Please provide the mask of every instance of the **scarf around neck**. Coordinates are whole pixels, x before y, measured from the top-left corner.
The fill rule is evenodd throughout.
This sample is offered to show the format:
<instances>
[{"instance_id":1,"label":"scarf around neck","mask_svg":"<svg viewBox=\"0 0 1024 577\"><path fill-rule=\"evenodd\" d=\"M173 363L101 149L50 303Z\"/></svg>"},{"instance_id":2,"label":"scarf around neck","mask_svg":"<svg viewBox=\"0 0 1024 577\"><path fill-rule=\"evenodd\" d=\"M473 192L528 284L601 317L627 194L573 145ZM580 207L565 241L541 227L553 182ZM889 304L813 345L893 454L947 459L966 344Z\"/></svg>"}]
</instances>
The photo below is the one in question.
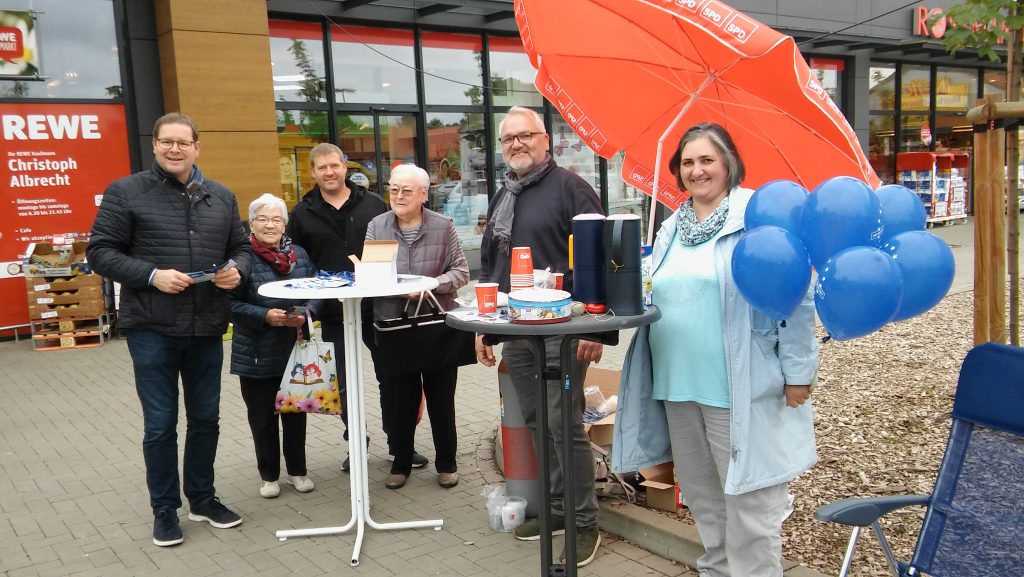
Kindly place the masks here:
<instances>
[{"instance_id":1,"label":"scarf around neck","mask_svg":"<svg viewBox=\"0 0 1024 577\"><path fill-rule=\"evenodd\" d=\"M712 213L702 221L698 223L692 204L692 197L687 199L678 209L677 228L677 235L681 243L686 246L692 246L703 243L717 234L723 227L727 217L730 197L726 195Z\"/></svg>"},{"instance_id":2,"label":"scarf around neck","mask_svg":"<svg viewBox=\"0 0 1024 577\"><path fill-rule=\"evenodd\" d=\"M279 248L267 246L256 239L255 235L250 233L250 243L253 253L269 263L276 272L283 275L291 272L295 266L296 260L296 253L292 246L292 240L286 235L282 235Z\"/></svg>"},{"instance_id":3,"label":"scarf around neck","mask_svg":"<svg viewBox=\"0 0 1024 577\"><path fill-rule=\"evenodd\" d=\"M511 234L514 217L515 205L518 195L526 188L540 180L549 172L557 166L550 154L546 153L542 162L532 171L520 178L511 170L504 174L504 186L506 193L502 198L492 214L491 221L493 223L492 236L498 244L499 255L511 255Z\"/></svg>"}]
</instances>

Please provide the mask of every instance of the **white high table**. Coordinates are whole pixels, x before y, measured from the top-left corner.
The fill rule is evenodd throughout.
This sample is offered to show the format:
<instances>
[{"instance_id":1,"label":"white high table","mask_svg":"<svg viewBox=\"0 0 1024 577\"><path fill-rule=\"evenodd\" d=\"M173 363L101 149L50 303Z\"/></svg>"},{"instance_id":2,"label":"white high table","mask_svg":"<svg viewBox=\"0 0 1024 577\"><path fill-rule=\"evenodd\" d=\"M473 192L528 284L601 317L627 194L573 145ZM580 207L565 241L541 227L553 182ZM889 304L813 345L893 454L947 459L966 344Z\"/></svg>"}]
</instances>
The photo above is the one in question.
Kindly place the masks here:
<instances>
[{"instance_id":1,"label":"white high table","mask_svg":"<svg viewBox=\"0 0 1024 577\"><path fill-rule=\"evenodd\" d=\"M418 528L433 528L440 531L443 519L384 523L378 523L371 518L366 453L366 434L363 375L363 357L360 348L362 342L360 302L362 298L392 296L430 290L438 286L437 280L431 277L401 275L401 282L389 285L361 286L357 283L346 287L309 289L288 287L296 280L279 281L260 285L259 294L270 297L300 299L338 299L342 303L348 413L351 507L352 518L343 526L304 529L278 530L275 535L283 542L291 537L318 536L343 534L355 529L356 537L351 560L351 566L358 566L365 525L378 530L392 530Z\"/></svg>"}]
</instances>

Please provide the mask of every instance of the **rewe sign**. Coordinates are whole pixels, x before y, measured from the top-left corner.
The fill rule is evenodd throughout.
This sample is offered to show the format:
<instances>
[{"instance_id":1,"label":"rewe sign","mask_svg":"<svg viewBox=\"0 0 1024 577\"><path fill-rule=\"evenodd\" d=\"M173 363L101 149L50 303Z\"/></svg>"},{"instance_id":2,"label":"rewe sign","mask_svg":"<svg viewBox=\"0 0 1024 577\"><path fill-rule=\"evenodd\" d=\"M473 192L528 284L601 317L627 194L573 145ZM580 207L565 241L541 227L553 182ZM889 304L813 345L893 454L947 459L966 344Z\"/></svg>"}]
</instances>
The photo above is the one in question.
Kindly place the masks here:
<instances>
[{"instance_id":1,"label":"rewe sign","mask_svg":"<svg viewBox=\"0 0 1024 577\"><path fill-rule=\"evenodd\" d=\"M0 59L21 59L24 54L24 38L20 29L13 27L0 26Z\"/></svg>"},{"instance_id":2,"label":"rewe sign","mask_svg":"<svg viewBox=\"0 0 1024 577\"><path fill-rule=\"evenodd\" d=\"M914 10L912 35L940 39L944 37L947 29L955 27L967 27L977 30L987 28L993 28L997 26L995 21L987 23L974 22L969 24L959 25L949 17L939 18L931 26L928 21L944 14L944 8L929 8L924 5L918 5ZM1003 32L1008 35L1010 31L1005 25L1000 25ZM1001 37L997 39L997 44L1003 44L1005 40Z\"/></svg>"}]
</instances>

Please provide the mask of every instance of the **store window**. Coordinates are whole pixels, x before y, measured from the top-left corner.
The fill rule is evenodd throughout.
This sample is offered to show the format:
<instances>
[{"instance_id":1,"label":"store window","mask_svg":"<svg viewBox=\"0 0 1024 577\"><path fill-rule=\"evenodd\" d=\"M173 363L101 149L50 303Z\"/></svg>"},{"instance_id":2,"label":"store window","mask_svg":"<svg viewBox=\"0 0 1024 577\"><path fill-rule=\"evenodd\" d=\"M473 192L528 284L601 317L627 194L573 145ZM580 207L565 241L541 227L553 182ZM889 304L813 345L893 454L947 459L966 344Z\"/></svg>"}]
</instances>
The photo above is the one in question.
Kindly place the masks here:
<instances>
[{"instance_id":1,"label":"store window","mask_svg":"<svg viewBox=\"0 0 1024 577\"><path fill-rule=\"evenodd\" d=\"M843 78L845 67L845 61L838 59L811 57L809 60L809 65L812 75L829 95L835 104L841 108L843 107Z\"/></svg>"},{"instance_id":2,"label":"store window","mask_svg":"<svg viewBox=\"0 0 1024 577\"><path fill-rule=\"evenodd\" d=\"M326 102L326 75L323 48L322 28L319 24L302 22L277 21L271 20L270 25L270 45L273 87L275 100L282 102Z\"/></svg>"},{"instance_id":3,"label":"store window","mask_svg":"<svg viewBox=\"0 0 1024 577\"><path fill-rule=\"evenodd\" d=\"M928 115L901 115L901 133L900 152L915 151L926 151L930 148L932 137L932 130L928 123Z\"/></svg>"},{"instance_id":4,"label":"store window","mask_svg":"<svg viewBox=\"0 0 1024 577\"><path fill-rule=\"evenodd\" d=\"M919 110L928 111L931 106L931 89L930 70L929 66L903 64L901 68L901 107L903 111Z\"/></svg>"},{"instance_id":5,"label":"store window","mask_svg":"<svg viewBox=\"0 0 1024 577\"><path fill-rule=\"evenodd\" d=\"M582 139L561 116L554 116L550 140L550 152L557 165L581 176L595 191L599 191L601 180L599 158L596 153L587 146Z\"/></svg>"},{"instance_id":6,"label":"store window","mask_svg":"<svg viewBox=\"0 0 1024 577\"><path fill-rule=\"evenodd\" d=\"M888 115L872 114L869 119L869 162L879 178L885 184L895 183L895 142L894 115Z\"/></svg>"},{"instance_id":7,"label":"store window","mask_svg":"<svg viewBox=\"0 0 1024 577\"><path fill-rule=\"evenodd\" d=\"M624 161L624 152L619 152L608 160L608 205L607 210L608 214L637 214L641 216L643 234L645 238L647 233L651 198L641 190L624 181L621 176L622 168Z\"/></svg>"},{"instance_id":8,"label":"store window","mask_svg":"<svg viewBox=\"0 0 1024 577\"><path fill-rule=\"evenodd\" d=\"M489 42L490 85L492 89L493 104L497 107L515 106L541 107L545 104L543 98L534 86L536 72L524 51L520 38L490 37Z\"/></svg>"},{"instance_id":9,"label":"store window","mask_svg":"<svg viewBox=\"0 0 1024 577\"><path fill-rule=\"evenodd\" d=\"M421 36L426 104L443 105L474 105L479 106L483 104L482 73L482 38L478 36L423 32Z\"/></svg>"},{"instance_id":10,"label":"store window","mask_svg":"<svg viewBox=\"0 0 1024 577\"><path fill-rule=\"evenodd\" d=\"M876 63L871 66L869 72L869 110L896 111L896 67L889 65Z\"/></svg>"},{"instance_id":11,"label":"store window","mask_svg":"<svg viewBox=\"0 0 1024 577\"><path fill-rule=\"evenodd\" d=\"M482 113L429 113L427 124L428 172L431 178L431 187L428 203L429 208L453 218L457 227L471 227L479 213L487 212L486 149Z\"/></svg>"},{"instance_id":12,"label":"store window","mask_svg":"<svg viewBox=\"0 0 1024 577\"><path fill-rule=\"evenodd\" d=\"M412 31L333 25L331 31L335 102L343 104L417 104L417 97L413 35Z\"/></svg>"},{"instance_id":13,"label":"store window","mask_svg":"<svg viewBox=\"0 0 1024 577\"><path fill-rule=\"evenodd\" d=\"M315 184L310 174L309 165L309 151L319 143L328 141L329 136L328 131L327 112L321 111L278 110L276 114L279 146L279 158L280 180L282 185L283 199L290 208Z\"/></svg>"},{"instance_id":14,"label":"store window","mask_svg":"<svg viewBox=\"0 0 1024 577\"><path fill-rule=\"evenodd\" d=\"M978 91L978 75L977 70L945 67L937 67L936 72L935 108L937 112L956 112L965 113L972 107Z\"/></svg>"},{"instance_id":15,"label":"store window","mask_svg":"<svg viewBox=\"0 0 1024 577\"><path fill-rule=\"evenodd\" d=\"M121 82L113 0L78 0L74 2L61 2L59 6L47 2L51 9L42 9L38 0L4 0L2 8L9 11L36 11L36 20L21 22L0 22L0 26L20 28L30 26L35 35L38 52L39 70L25 70L27 76L36 76L28 79L0 79L0 98L17 99L122 99L123 93Z\"/></svg>"}]
</instances>

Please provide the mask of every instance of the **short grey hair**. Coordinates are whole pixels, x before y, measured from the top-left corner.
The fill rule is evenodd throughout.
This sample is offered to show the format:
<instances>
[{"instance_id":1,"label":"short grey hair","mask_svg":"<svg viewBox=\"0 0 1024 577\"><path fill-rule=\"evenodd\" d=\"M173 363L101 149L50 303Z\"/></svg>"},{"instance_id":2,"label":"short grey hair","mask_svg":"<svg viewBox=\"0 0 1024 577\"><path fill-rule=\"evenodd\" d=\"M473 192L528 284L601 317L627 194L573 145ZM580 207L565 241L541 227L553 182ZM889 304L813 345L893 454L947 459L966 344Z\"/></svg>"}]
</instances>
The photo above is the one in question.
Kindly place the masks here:
<instances>
[{"instance_id":1,"label":"short grey hair","mask_svg":"<svg viewBox=\"0 0 1024 577\"><path fill-rule=\"evenodd\" d=\"M397 177L412 176L419 184L422 188L429 188L430 184L430 178L428 174L423 168L411 163L406 163L395 166L392 170L388 181Z\"/></svg>"},{"instance_id":2,"label":"short grey hair","mask_svg":"<svg viewBox=\"0 0 1024 577\"><path fill-rule=\"evenodd\" d=\"M520 106L513 106L508 110L505 118L499 123L498 130L499 136L508 117L515 115L527 116L533 119L539 132L546 132L544 120L541 114L532 109Z\"/></svg>"},{"instance_id":3,"label":"short grey hair","mask_svg":"<svg viewBox=\"0 0 1024 577\"><path fill-rule=\"evenodd\" d=\"M250 203L248 212L250 221L254 218L259 210L270 207L279 209L284 219L284 221L287 225L289 215L286 203L280 198L270 193L265 193Z\"/></svg>"}]
</instances>

